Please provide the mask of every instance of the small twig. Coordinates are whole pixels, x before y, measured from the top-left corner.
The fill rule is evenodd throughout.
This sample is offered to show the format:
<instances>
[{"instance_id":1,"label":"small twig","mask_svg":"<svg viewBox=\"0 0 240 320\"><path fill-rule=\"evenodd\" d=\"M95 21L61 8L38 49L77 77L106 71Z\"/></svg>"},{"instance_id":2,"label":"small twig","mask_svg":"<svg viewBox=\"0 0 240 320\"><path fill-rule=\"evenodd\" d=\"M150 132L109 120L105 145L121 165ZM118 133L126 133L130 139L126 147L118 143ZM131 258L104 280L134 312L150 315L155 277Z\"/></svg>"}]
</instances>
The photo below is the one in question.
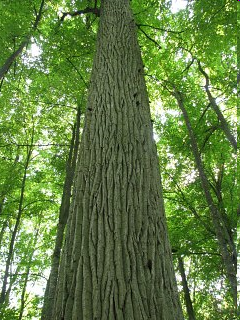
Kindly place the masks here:
<instances>
[{"instance_id":1,"label":"small twig","mask_svg":"<svg viewBox=\"0 0 240 320\"><path fill-rule=\"evenodd\" d=\"M199 119L199 120L196 126L197 127L202 120L208 110L211 105L211 103L209 103L204 110L200 118Z\"/></svg>"}]
</instances>

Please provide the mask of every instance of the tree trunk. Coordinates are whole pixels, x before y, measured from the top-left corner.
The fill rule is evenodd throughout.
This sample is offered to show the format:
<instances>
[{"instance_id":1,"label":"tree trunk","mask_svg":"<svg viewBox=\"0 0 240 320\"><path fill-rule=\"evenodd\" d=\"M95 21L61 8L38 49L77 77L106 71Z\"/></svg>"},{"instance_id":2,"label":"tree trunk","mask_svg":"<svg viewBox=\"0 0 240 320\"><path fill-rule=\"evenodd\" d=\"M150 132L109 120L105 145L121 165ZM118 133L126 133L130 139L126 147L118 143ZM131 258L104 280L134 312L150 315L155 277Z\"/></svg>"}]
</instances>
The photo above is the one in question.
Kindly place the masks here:
<instances>
[{"instance_id":1,"label":"tree trunk","mask_svg":"<svg viewBox=\"0 0 240 320\"><path fill-rule=\"evenodd\" d=\"M28 260L28 264L26 270L26 272L23 285L21 296L21 300L19 313L18 320L22 320L23 316L23 314L26 304L26 296L25 298L27 287L28 281L30 273L31 267L32 262L34 253L36 249L36 245L38 240L39 230L38 228L32 242L32 238L29 243L29 248L32 248L32 250L30 253Z\"/></svg>"},{"instance_id":2,"label":"tree trunk","mask_svg":"<svg viewBox=\"0 0 240 320\"><path fill-rule=\"evenodd\" d=\"M1 225L0 238L0 249L2 245L2 242L6 228L7 228L8 224L7 220L3 221L1 221L2 227Z\"/></svg>"},{"instance_id":3,"label":"tree trunk","mask_svg":"<svg viewBox=\"0 0 240 320\"><path fill-rule=\"evenodd\" d=\"M178 258L178 263L180 274L181 274L182 282L183 289L185 300L187 310L188 318L190 320L196 320L195 315L193 307L191 298L189 289L185 272L184 264L183 259L180 255Z\"/></svg>"},{"instance_id":4,"label":"tree trunk","mask_svg":"<svg viewBox=\"0 0 240 320\"><path fill-rule=\"evenodd\" d=\"M234 304L235 308L237 305L237 290L236 267L237 269L236 260L237 257L235 245L231 238L233 238L229 232L228 228L226 226L225 221L221 213L218 209L213 200L210 190L210 186L204 168L198 148L198 146L191 123L190 122L187 111L184 105L182 93L178 91L174 88L173 96L175 97L182 112L187 128L191 144L192 150L195 160L196 166L198 170L200 179L207 203L209 207L215 231L223 261L225 268L227 277L229 281L230 286Z\"/></svg>"},{"instance_id":5,"label":"tree trunk","mask_svg":"<svg viewBox=\"0 0 240 320\"><path fill-rule=\"evenodd\" d=\"M66 173L61 204L59 216L59 220L57 228L57 232L54 251L52 258L51 270L47 285L45 292L44 301L44 307L43 305L41 320L52 320L52 308L54 301L55 297L58 274L60 260L60 256L62 248L65 228L69 214L70 202L72 191L73 180L74 176L77 159L77 155L79 144L80 127L81 115L81 110L79 105L77 113L76 121L73 129L70 150L68 159L66 167Z\"/></svg>"},{"instance_id":6,"label":"tree trunk","mask_svg":"<svg viewBox=\"0 0 240 320\"><path fill-rule=\"evenodd\" d=\"M144 78L143 66L135 29L135 24L128 0L102 0L100 22L97 44L97 50L93 66L84 130L82 136L74 186L73 197L69 219L64 250L61 261L53 319L114 320L132 319L179 320L183 319L173 268L165 218L157 154L153 136L149 104Z\"/></svg>"},{"instance_id":7,"label":"tree trunk","mask_svg":"<svg viewBox=\"0 0 240 320\"><path fill-rule=\"evenodd\" d=\"M27 152L26 162L24 167L24 171L22 181L21 187L20 196L18 207L18 211L15 224L11 238L6 262L5 269L3 277L3 281L2 286L0 298L0 309L5 300L6 296L7 286L9 275L9 270L11 265L14 249L16 238L22 215L25 189L26 182L27 176L27 172L33 150L32 149L34 133L34 129L33 127L31 141L31 146L30 146L28 151Z\"/></svg>"},{"instance_id":8,"label":"tree trunk","mask_svg":"<svg viewBox=\"0 0 240 320\"><path fill-rule=\"evenodd\" d=\"M18 150L14 161L9 169L9 171L7 177L4 182L1 188L2 189L0 195L0 218L2 218L4 205L5 202L8 194L14 189L15 182L17 170L16 171L18 160L19 162L19 157Z\"/></svg>"}]
</instances>

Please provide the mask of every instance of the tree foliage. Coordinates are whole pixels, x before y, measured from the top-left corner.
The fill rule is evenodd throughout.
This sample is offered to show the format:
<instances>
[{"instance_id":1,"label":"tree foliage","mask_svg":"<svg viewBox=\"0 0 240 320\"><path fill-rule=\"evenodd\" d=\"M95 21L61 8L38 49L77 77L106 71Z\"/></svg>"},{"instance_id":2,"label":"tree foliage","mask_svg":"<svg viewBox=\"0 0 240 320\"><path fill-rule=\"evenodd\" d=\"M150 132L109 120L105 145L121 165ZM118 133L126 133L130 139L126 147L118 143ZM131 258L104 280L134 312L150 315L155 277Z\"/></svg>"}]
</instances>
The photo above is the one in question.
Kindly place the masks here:
<instances>
[{"instance_id":1,"label":"tree foliage","mask_svg":"<svg viewBox=\"0 0 240 320\"><path fill-rule=\"evenodd\" d=\"M236 241L236 234L238 199L236 153L237 83L237 11L239 4L230 0L210 1L187 0L183 9L176 9L172 0L133 1L132 6L145 67L145 73L151 104L152 119L158 151L162 177L169 232L184 311L187 315L178 267L178 258L182 257L196 319L226 319L235 315L230 283L208 202L205 196L186 121L176 93L180 94L189 120L208 183L211 197L232 242ZM92 12L73 14L82 9L100 7L100 1L83 0L47 1L1 1L0 10L4 13L0 23L0 70L18 48L22 48L0 80L0 167L0 240L1 300L0 319L39 319L43 300L43 292L49 273L65 176L65 170L70 148L72 130L78 108L84 114L99 17Z\"/></svg>"}]
</instances>

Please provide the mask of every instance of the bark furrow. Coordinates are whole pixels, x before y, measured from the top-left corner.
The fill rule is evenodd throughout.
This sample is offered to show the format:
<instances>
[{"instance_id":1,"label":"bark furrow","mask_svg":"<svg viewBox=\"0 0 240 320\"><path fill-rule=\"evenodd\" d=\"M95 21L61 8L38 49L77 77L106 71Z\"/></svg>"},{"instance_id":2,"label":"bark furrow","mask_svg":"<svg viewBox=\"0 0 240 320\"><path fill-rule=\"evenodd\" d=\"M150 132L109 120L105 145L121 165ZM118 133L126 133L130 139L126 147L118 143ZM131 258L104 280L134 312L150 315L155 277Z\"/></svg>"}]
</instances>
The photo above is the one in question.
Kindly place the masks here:
<instances>
[{"instance_id":1,"label":"bark furrow","mask_svg":"<svg viewBox=\"0 0 240 320\"><path fill-rule=\"evenodd\" d=\"M54 320L98 319L179 320L183 319L174 276L161 192L161 185L156 148L153 137L148 98L143 73L143 66L135 30L135 23L127 0L103 0L102 3L96 55L94 61L84 129L79 154L78 166L75 179L73 201L69 219L64 252L61 263L57 297L54 309Z\"/></svg>"}]
</instances>

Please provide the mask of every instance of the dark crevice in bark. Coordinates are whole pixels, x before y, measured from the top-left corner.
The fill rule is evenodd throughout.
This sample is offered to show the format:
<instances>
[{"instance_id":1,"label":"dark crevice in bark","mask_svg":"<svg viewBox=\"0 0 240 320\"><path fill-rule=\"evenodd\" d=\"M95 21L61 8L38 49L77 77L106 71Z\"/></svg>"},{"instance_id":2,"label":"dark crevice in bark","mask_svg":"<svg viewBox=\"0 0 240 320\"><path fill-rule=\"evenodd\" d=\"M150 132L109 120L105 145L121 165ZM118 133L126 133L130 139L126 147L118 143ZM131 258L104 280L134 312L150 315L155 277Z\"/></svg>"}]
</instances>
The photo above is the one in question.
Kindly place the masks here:
<instances>
[{"instance_id":1,"label":"dark crevice in bark","mask_svg":"<svg viewBox=\"0 0 240 320\"><path fill-rule=\"evenodd\" d=\"M153 136L149 104L144 77L142 60L136 34L136 27L128 0L102 0L97 45L93 66L84 125L74 183L72 200L66 233L66 239L61 259L59 276L52 320L59 320L63 316L64 320L81 319L110 319L121 320L125 319L182 320L183 317L177 291L166 224L157 154Z\"/></svg>"}]
</instances>

